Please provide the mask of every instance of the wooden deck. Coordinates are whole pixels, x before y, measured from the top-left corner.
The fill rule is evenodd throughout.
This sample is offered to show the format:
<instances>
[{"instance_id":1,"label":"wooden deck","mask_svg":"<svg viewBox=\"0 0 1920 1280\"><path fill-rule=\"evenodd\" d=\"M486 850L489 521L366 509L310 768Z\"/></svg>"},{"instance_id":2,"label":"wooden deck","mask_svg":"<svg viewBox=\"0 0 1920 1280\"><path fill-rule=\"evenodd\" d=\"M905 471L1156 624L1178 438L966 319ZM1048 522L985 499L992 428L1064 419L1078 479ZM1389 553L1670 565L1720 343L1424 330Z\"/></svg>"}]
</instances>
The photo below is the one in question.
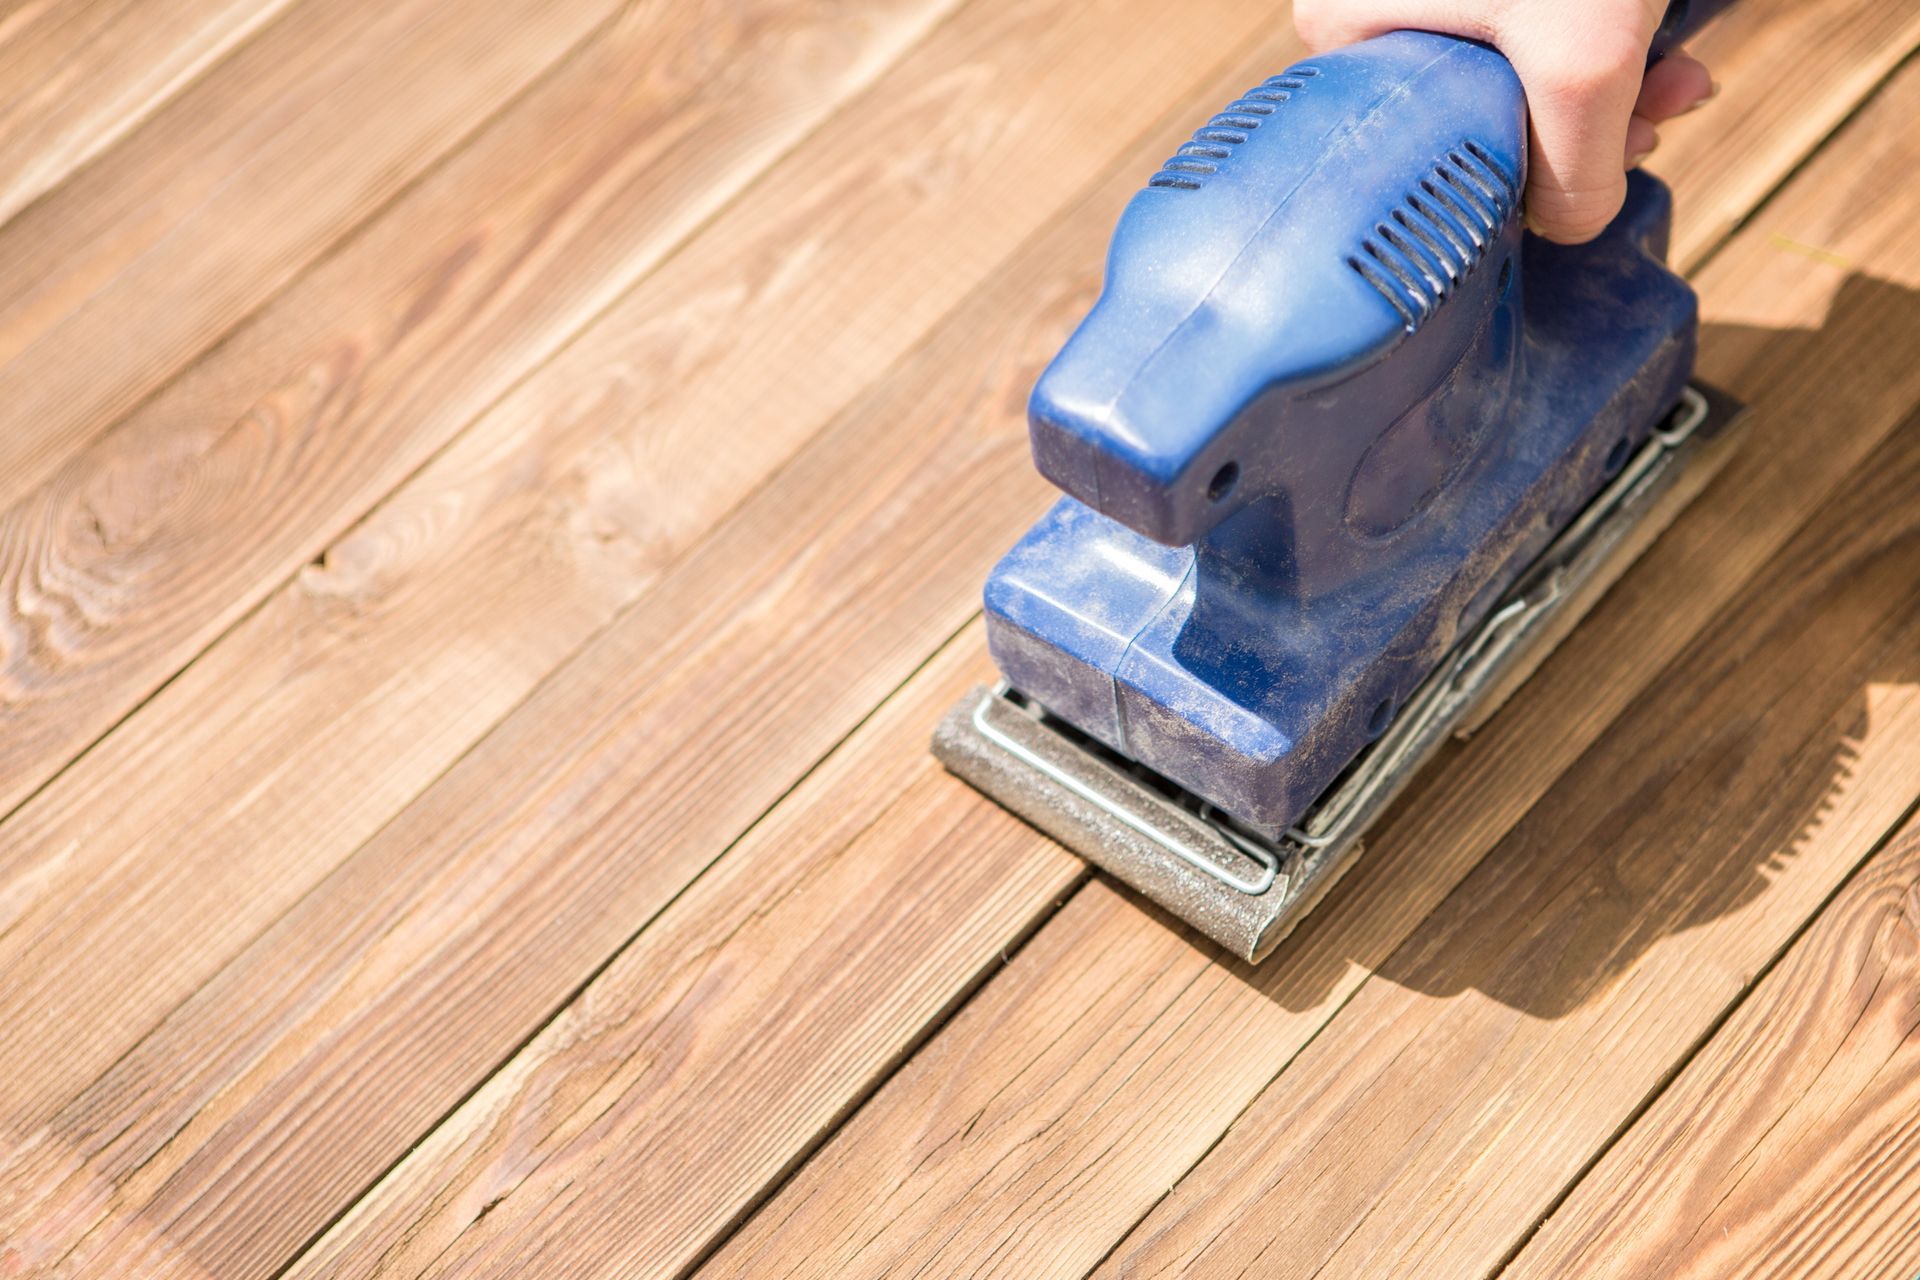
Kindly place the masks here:
<instances>
[{"instance_id":1,"label":"wooden deck","mask_svg":"<svg viewBox=\"0 0 1920 1280\"><path fill-rule=\"evenodd\" d=\"M1886 0L1747 0L1697 42L1725 91L1655 156L1680 201L1675 252L1705 300L1703 373L1754 406L1744 450L1496 721L1395 808L1357 871L1265 966L1237 966L941 772L924 747L939 712L987 671L976 600L986 569L1050 499L1025 454L1024 393L1093 294L1118 208L1199 117L1299 53L1281 15L1243 0L141 0L14 0L0 24L0 1277L1275 1276L1912 1277L1920 1266L1920 134L1920 5Z\"/></svg>"}]
</instances>

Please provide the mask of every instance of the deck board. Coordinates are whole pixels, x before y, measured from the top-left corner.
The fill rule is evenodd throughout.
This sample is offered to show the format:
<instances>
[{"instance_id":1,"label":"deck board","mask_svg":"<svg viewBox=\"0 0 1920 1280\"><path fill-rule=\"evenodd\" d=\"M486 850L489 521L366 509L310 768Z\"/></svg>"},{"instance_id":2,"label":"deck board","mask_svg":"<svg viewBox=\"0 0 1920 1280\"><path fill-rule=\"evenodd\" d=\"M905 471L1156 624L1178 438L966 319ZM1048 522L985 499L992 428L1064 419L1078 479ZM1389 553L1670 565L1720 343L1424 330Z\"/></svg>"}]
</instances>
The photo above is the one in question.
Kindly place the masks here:
<instances>
[{"instance_id":1,"label":"deck board","mask_svg":"<svg viewBox=\"0 0 1920 1280\"><path fill-rule=\"evenodd\" d=\"M1312 1271L1559 1274L1578 1248L1710 1269L1787 1240L1812 1267L1897 1257L1900 983L1909 840L1878 847L1920 796L1917 288L1920 10L1871 0L1748 0L1701 39L1726 88L1712 113L1673 126L1660 157L1682 203L1675 258L1698 272L1709 320L1702 370L1758 405L1746 451L1504 713L1394 811L1362 869L1265 968L1234 966L942 772L923 749L936 714L988 670L976 610L984 570L1048 499L1024 454L1024 391L1097 287L1101 246L1121 203L1207 109L1295 56L1283 22L1230 0L944 0L495 6L477 23L416 0L163 0L138 16L49 2L0 18L0 80L29 86L0 152L23 160L0 250L22 285L0 308L0 383L24 427L0 440L0 1105L0 1271L137 1277L1000 1274ZM1867 1104L1736 1093L1701 1134L1686 1103L1732 1073L1805 1068L1782 1042L1816 1044ZM1731 1244L1689 1254L1677 1238L1728 1223L1692 1144L1749 1150L1733 1206L1784 1201ZM23 63L25 49L63 48L98 87ZM1839 983L1873 1035L1848 1040L1819 983ZM1809 1187L1874 1187L1876 1210ZM1648 1166L1680 1195L1638 1200Z\"/></svg>"},{"instance_id":2,"label":"deck board","mask_svg":"<svg viewBox=\"0 0 1920 1280\"><path fill-rule=\"evenodd\" d=\"M1891 4L1740 0L1690 42L1690 50L1713 67L1721 92L1710 112L1662 125L1662 144L1650 168L1680 185L1684 200L1670 256L1687 271L1720 245L1775 187L1780 173L1811 152L1920 45L1920 7Z\"/></svg>"},{"instance_id":3,"label":"deck board","mask_svg":"<svg viewBox=\"0 0 1920 1280\"><path fill-rule=\"evenodd\" d=\"M602 1275L627 1259L668 1275L696 1260L915 1046L1085 873L1083 865L1060 850L1035 858L1025 828L1005 813L950 803L955 785L923 751L927 720L986 672L972 629L929 665L926 678L880 709L849 749L834 755L629 946L598 979L293 1267L290 1278L512 1273L517 1267ZM961 841L976 855L957 872L929 876L924 842Z\"/></svg>"}]
</instances>

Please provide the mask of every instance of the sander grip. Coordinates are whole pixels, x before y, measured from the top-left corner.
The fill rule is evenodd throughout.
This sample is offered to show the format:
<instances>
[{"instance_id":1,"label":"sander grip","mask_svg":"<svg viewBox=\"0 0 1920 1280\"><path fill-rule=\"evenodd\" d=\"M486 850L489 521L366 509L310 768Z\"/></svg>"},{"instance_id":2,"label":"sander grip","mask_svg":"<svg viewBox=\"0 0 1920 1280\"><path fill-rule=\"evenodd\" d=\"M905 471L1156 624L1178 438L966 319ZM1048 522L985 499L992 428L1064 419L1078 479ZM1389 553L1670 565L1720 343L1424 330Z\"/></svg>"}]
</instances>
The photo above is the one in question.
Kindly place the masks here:
<instances>
[{"instance_id":1,"label":"sander grip","mask_svg":"<svg viewBox=\"0 0 1920 1280\"><path fill-rule=\"evenodd\" d=\"M1405 525L1477 447L1476 424L1496 415L1519 365L1521 196L1526 184L1527 116L1524 89L1508 60L1489 45L1434 33L1402 30L1301 62L1249 91L1200 128L1128 207L1113 240L1100 302L1037 383L1029 410L1033 456L1041 474L1093 509L1163 546L1196 546L1251 508L1267 512L1235 572L1276 565L1292 591L1313 595L1355 573L1353 538L1384 539ZM1732 0L1673 0L1649 51L1656 58L1713 17ZM1412 414L1421 420L1403 432L1409 446L1424 438L1428 457L1366 456L1377 438Z\"/></svg>"}]
</instances>

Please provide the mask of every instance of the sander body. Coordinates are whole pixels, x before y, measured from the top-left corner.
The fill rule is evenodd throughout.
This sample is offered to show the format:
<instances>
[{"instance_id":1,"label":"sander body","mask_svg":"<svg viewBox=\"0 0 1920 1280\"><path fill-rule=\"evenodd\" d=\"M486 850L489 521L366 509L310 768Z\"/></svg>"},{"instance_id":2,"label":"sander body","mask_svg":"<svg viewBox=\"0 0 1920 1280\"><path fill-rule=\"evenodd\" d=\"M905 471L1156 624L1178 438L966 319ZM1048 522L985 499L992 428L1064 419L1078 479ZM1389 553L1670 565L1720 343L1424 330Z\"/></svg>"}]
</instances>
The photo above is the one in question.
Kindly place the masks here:
<instances>
[{"instance_id":1,"label":"sander body","mask_svg":"<svg viewBox=\"0 0 1920 1280\"><path fill-rule=\"evenodd\" d=\"M1524 231L1528 120L1520 82L1501 54L1477 42L1406 30L1308 60L1264 81L1209 120L1128 205L1112 243L1102 297L1035 386L1029 413L1034 462L1066 494L1003 559L984 589L989 646L1005 683L975 692L941 724L934 749L951 769L1248 960L1269 953L1358 853L1365 830L1444 741L1482 723L1704 482L1723 456L1735 405L1691 381L1699 322L1694 291L1665 264L1672 198L1657 179L1633 173L1624 211L1593 243L1562 247ZM1724 5L1675 4L1652 56Z\"/></svg>"}]
</instances>

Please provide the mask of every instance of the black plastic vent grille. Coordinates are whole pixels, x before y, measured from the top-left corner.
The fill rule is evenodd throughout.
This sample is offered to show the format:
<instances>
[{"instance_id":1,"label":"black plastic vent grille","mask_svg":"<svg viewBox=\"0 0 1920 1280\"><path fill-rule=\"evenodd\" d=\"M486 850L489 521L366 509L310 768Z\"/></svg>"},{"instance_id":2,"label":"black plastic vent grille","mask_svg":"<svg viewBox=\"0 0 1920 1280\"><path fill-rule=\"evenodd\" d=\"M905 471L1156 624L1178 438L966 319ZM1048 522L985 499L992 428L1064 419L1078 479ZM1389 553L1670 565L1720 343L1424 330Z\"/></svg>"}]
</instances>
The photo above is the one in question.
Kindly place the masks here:
<instances>
[{"instance_id":1,"label":"black plastic vent grille","mask_svg":"<svg viewBox=\"0 0 1920 1280\"><path fill-rule=\"evenodd\" d=\"M1310 81L1321 73L1314 67L1302 64L1269 79L1234 102L1195 133L1192 141L1182 147L1148 183L1150 189L1197 190L1231 158L1235 148L1245 143L1291 96L1307 88Z\"/></svg>"},{"instance_id":2,"label":"black plastic vent grille","mask_svg":"<svg viewBox=\"0 0 1920 1280\"><path fill-rule=\"evenodd\" d=\"M1446 155L1419 184L1362 243L1360 252L1347 259L1348 265L1382 295L1400 315L1408 332L1412 332L1443 304L1480 263L1519 203L1518 183L1481 145L1467 140Z\"/></svg>"}]
</instances>

